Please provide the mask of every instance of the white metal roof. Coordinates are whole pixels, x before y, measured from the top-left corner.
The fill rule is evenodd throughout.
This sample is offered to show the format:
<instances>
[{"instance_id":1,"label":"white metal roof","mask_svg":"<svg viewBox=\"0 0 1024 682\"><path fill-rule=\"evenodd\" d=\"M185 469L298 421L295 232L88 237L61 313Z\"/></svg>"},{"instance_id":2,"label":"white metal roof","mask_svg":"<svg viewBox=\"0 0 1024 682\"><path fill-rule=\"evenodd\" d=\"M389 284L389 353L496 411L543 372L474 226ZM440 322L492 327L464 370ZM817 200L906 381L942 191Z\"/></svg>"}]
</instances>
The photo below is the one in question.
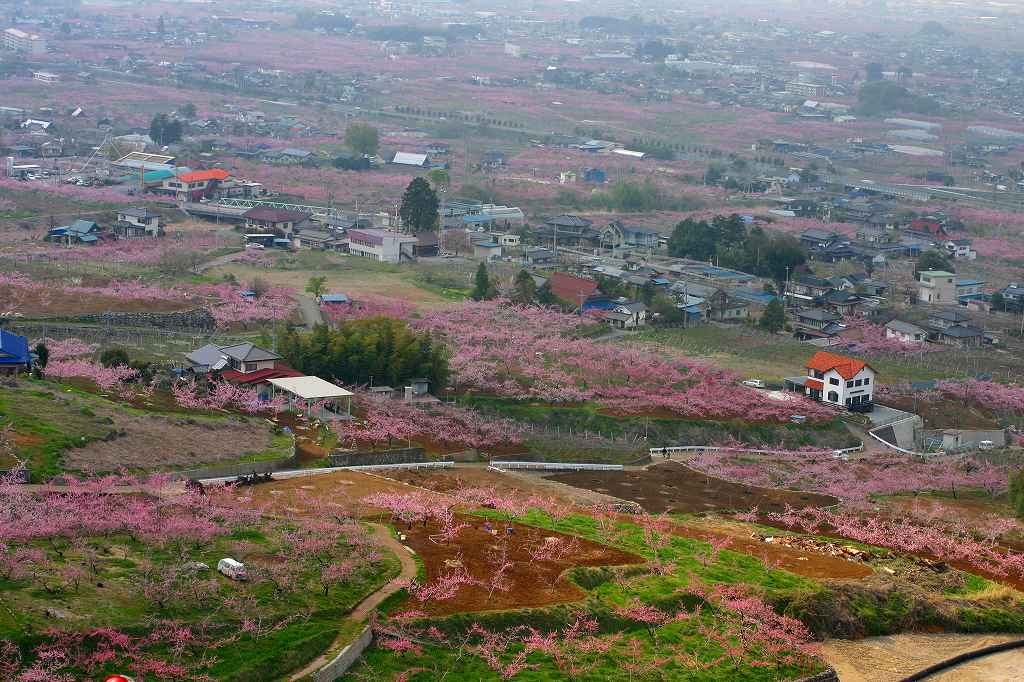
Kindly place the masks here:
<instances>
[{"instance_id":1,"label":"white metal roof","mask_svg":"<svg viewBox=\"0 0 1024 682\"><path fill-rule=\"evenodd\" d=\"M310 376L270 379L269 383L287 392L306 400L317 400L322 399L354 396L352 392L318 377Z\"/></svg>"},{"instance_id":2,"label":"white metal roof","mask_svg":"<svg viewBox=\"0 0 1024 682\"><path fill-rule=\"evenodd\" d=\"M646 157L646 153L638 151L630 150L622 148L612 149L612 153L613 153L634 158L642 159Z\"/></svg>"},{"instance_id":3,"label":"white metal roof","mask_svg":"<svg viewBox=\"0 0 1024 682\"><path fill-rule=\"evenodd\" d=\"M403 165L422 166L426 165L428 158L426 154L421 154L402 152L397 152L394 157L392 163Z\"/></svg>"}]
</instances>

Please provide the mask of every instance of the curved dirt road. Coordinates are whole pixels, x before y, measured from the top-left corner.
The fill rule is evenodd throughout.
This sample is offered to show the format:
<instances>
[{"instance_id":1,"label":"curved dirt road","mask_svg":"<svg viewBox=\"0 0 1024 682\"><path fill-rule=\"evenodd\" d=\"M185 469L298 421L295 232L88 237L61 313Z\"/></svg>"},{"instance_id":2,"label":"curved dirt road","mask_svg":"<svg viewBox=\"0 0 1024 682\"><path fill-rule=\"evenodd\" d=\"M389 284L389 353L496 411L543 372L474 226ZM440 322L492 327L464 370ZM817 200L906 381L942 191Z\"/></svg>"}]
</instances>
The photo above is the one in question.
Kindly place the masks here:
<instances>
[{"instance_id":1,"label":"curved dirt road","mask_svg":"<svg viewBox=\"0 0 1024 682\"><path fill-rule=\"evenodd\" d=\"M828 640L823 647L823 657L837 672L841 682L896 682L929 666L963 653L1006 641L1019 639L1019 635L915 634L902 634L893 636L875 637L857 641L841 640ZM977 659L927 678L939 682L1015 682L1021 680L1021 672L1024 668L1024 650L1014 650Z\"/></svg>"},{"instance_id":2,"label":"curved dirt road","mask_svg":"<svg viewBox=\"0 0 1024 682\"><path fill-rule=\"evenodd\" d=\"M347 621L360 622L365 620L376 607L388 597L404 587L409 581L415 578L418 568L408 549L392 536L388 527L376 524L370 524L373 529L373 533L378 542L395 553L401 564L400 574L360 602L346 617ZM329 647L328 651L315 659L301 670L292 674L288 680L299 680L312 674L328 663L338 645L337 640Z\"/></svg>"}]
</instances>

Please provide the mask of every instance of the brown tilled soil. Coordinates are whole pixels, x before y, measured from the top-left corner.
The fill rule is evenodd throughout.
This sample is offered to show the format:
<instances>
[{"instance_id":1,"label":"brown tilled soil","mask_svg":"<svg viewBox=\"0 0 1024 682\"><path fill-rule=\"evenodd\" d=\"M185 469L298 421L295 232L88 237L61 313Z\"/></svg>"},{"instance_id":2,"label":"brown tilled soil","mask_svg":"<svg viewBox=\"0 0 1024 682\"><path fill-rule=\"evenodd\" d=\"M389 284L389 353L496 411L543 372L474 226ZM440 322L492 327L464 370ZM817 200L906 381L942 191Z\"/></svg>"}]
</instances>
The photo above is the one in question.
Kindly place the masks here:
<instances>
[{"instance_id":1,"label":"brown tilled soil","mask_svg":"<svg viewBox=\"0 0 1024 682\"><path fill-rule=\"evenodd\" d=\"M245 455L261 452L270 446L272 438L269 428L261 419L244 423L232 421L211 422L156 415L137 415L115 414L113 429L122 434L106 440L94 441L81 448L69 448L64 455L64 465L67 469L79 471L116 471L120 469L188 467L241 458Z\"/></svg>"},{"instance_id":2,"label":"brown tilled soil","mask_svg":"<svg viewBox=\"0 0 1024 682\"><path fill-rule=\"evenodd\" d=\"M70 294L41 285L19 301L19 312L27 316L44 317L64 317L111 312L170 312L194 308L201 303L197 299L175 301L161 300L130 300L98 295L82 296Z\"/></svg>"},{"instance_id":3,"label":"brown tilled soil","mask_svg":"<svg viewBox=\"0 0 1024 682\"><path fill-rule=\"evenodd\" d=\"M614 500L608 496L588 490L566 485L536 474L515 472L499 473L480 466L438 470L399 470L387 472L387 476L392 479L438 492L451 493L463 488L492 488L499 493L526 497L535 496L558 499L567 503L585 506L608 503Z\"/></svg>"},{"instance_id":4,"label":"brown tilled soil","mask_svg":"<svg viewBox=\"0 0 1024 682\"><path fill-rule=\"evenodd\" d=\"M360 516L380 512L359 503L364 498L378 492L410 493L413 489L406 485L364 472L338 470L329 473L291 478L258 485L248 489L252 505L264 507L271 513L290 515L301 515L309 513L320 503L338 505L344 508L349 513Z\"/></svg>"},{"instance_id":5,"label":"brown tilled soil","mask_svg":"<svg viewBox=\"0 0 1024 682\"><path fill-rule=\"evenodd\" d=\"M488 521L471 516L457 515L457 522L469 524L449 546L434 537L440 531L436 522L399 529L407 536L405 542L423 559L427 575L425 585L433 584L439 577L464 567L472 578L488 582L505 555L512 566L505 575L509 583L504 588L491 591L488 586L462 585L452 599L421 603L411 598L403 606L435 615L529 607L537 607L576 601L584 596L579 589L560 577L564 571L577 566L598 566L643 563L641 557L576 538L576 546L569 557L561 561L532 559L529 551L540 547L548 537L572 540L571 536L521 525ZM489 532L485 526L488 522L494 532Z\"/></svg>"},{"instance_id":6,"label":"brown tilled soil","mask_svg":"<svg viewBox=\"0 0 1024 682\"><path fill-rule=\"evenodd\" d=\"M643 470L618 472L574 472L551 476L551 480L637 502L647 511L653 513L667 512L693 513L717 510L748 510L756 505L762 512L773 511L782 512L786 504L799 508L810 506L820 507L836 504L838 500L830 496L805 492L760 488L735 483L702 474L676 462L665 462Z\"/></svg>"},{"instance_id":7,"label":"brown tilled soil","mask_svg":"<svg viewBox=\"0 0 1024 682\"><path fill-rule=\"evenodd\" d=\"M932 403L917 401L908 396L886 396L879 404L921 415L928 429L953 428L995 429L999 428L999 422L991 412L964 400L948 399Z\"/></svg>"}]
</instances>

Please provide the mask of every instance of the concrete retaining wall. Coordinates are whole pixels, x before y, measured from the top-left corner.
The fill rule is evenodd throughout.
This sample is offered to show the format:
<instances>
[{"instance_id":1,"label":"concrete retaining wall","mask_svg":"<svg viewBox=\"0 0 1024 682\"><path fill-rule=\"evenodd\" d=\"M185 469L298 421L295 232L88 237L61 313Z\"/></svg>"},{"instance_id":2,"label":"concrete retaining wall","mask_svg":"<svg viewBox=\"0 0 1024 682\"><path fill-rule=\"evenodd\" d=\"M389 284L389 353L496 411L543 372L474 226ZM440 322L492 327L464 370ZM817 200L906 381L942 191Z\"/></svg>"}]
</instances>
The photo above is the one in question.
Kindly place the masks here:
<instances>
[{"instance_id":1,"label":"concrete retaining wall","mask_svg":"<svg viewBox=\"0 0 1024 682\"><path fill-rule=\"evenodd\" d=\"M994 447L1005 447L1007 442L1006 430L936 429L934 430L919 430L918 435L918 441L919 447L922 443L942 440L942 448L947 451L966 450L976 449L981 441L991 441Z\"/></svg>"},{"instance_id":2,"label":"concrete retaining wall","mask_svg":"<svg viewBox=\"0 0 1024 682\"><path fill-rule=\"evenodd\" d=\"M231 478L256 473L262 474L293 469L299 465L295 456L285 459L215 466L176 472L171 473L171 477L176 480L188 478L193 480Z\"/></svg>"},{"instance_id":3,"label":"concrete retaining wall","mask_svg":"<svg viewBox=\"0 0 1024 682\"><path fill-rule=\"evenodd\" d=\"M340 451L332 453L329 458L332 466L341 467L378 465L393 464L421 463L426 461L426 454L424 448L403 448L384 451L354 451L350 452Z\"/></svg>"},{"instance_id":4,"label":"concrete retaining wall","mask_svg":"<svg viewBox=\"0 0 1024 682\"><path fill-rule=\"evenodd\" d=\"M354 641L348 645L331 661L310 677L316 682L333 682L346 673L373 641L373 634L372 629L367 625Z\"/></svg>"}]
</instances>

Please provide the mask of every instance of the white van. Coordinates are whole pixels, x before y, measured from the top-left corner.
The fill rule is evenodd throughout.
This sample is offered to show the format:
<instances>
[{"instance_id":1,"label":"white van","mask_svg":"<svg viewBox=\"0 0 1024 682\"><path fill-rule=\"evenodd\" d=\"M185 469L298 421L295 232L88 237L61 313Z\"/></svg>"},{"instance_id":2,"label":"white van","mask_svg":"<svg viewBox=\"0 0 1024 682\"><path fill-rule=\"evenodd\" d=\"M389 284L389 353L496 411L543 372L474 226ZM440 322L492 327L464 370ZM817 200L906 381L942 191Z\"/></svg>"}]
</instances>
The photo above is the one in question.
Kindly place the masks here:
<instances>
[{"instance_id":1,"label":"white van","mask_svg":"<svg viewBox=\"0 0 1024 682\"><path fill-rule=\"evenodd\" d=\"M983 440L979 442L978 447L979 450L989 450L994 449L994 445L993 441L989 440Z\"/></svg>"},{"instance_id":2,"label":"white van","mask_svg":"<svg viewBox=\"0 0 1024 682\"><path fill-rule=\"evenodd\" d=\"M244 564L231 558L223 558L218 562L217 569L220 573L233 580L239 581L243 581L247 580L247 572Z\"/></svg>"}]
</instances>

